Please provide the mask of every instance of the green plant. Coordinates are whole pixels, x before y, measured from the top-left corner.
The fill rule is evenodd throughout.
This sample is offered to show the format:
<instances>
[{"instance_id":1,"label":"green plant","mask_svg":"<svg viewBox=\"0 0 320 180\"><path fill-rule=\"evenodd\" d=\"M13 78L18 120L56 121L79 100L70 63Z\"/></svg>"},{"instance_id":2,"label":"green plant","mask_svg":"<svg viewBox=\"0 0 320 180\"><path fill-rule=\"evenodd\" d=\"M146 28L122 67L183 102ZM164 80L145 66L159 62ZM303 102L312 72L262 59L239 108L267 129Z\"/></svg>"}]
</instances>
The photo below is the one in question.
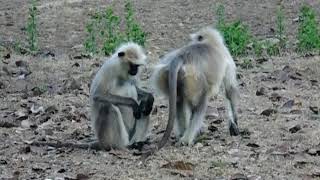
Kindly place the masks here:
<instances>
[{"instance_id":1,"label":"green plant","mask_svg":"<svg viewBox=\"0 0 320 180\"><path fill-rule=\"evenodd\" d=\"M125 41L125 37L124 36L120 31L120 17L115 15L114 16L113 10L110 6L109 8L107 8L103 16L103 28L100 33L104 40L102 50L103 51L105 55L110 55L116 48L118 46L124 41ZM104 31L105 29L106 31L106 32Z\"/></svg>"},{"instance_id":2,"label":"green plant","mask_svg":"<svg viewBox=\"0 0 320 180\"><path fill-rule=\"evenodd\" d=\"M285 17L283 11L283 7L280 5L277 10L276 25L276 37L280 40L279 44L280 48L285 48L286 44L285 27Z\"/></svg>"},{"instance_id":3,"label":"green plant","mask_svg":"<svg viewBox=\"0 0 320 180\"><path fill-rule=\"evenodd\" d=\"M126 27L124 31L121 31L120 28L121 17L114 14L112 7L107 7L104 12L98 12L94 13L86 27L87 36L84 43L85 50L86 52L94 54L102 52L104 55L108 55L112 54L119 45L124 42L129 41L133 41L143 46L145 45L146 38L146 34L135 20L134 17L134 11L131 2L127 1L125 5L126 14L125 18L126 22Z\"/></svg>"},{"instance_id":4,"label":"green plant","mask_svg":"<svg viewBox=\"0 0 320 180\"><path fill-rule=\"evenodd\" d=\"M245 55L246 53L247 47L251 40L251 36L247 26L246 26L239 20L230 23L226 23L225 20L224 9L223 5L219 5L216 12L217 17L218 21L216 26L218 29L223 35L226 43L231 52L232 55L237 56Z\"/></svg>"},{"instance_id":5,"label":"green plant","mask_svg":"<svg viewBox=\"0 0 320 180\"><path fill-rule=\"evenodd\" d=\"M97 48L97 44L96 39L97 39L95 31L96 31L95 28L95 23L96 22L92 21L90 23L86 25L86 31L88 34L87 38L85 40L84 45L85 49L88 53L92 53L93 54L97 53L98 49Z\"/></svg>"},{"instance_id":6,"label":"green plant","mask_svg":"<svg viewBox=\"0 0 320 180\"><path fill-rule=\"evenodd\" d=\"M277 43L273 43L269 40L268 39L265 43L265 47L268 55L273 56L280 55L281 47L280 49L280 45L279 43L281 42Z\"/></svg>"},{"instance_id":7,"label":"green plant","mask_svg":"<svg viewBox=\"0 0 320 180\"><path fill-rule=\"evenodd\" d=\"M219 4L216 10L217 21L217 25L216 25L218 29L220 29L224 27L225 25L225 9L223 5Z\"/></svg>"},{"instance_id":8,"label":"green plant","mask_svg":"<svg viewBox=\"0 0 320 180\"><path fill-rule=\"evenodd\" d=\"M309 7L310 6L304 5L300 10L299 19L298 36L297 34L298 42L297 49L299 52L303 52L315 50L319 50L320 48L320 38L319 25L318 25L314 10Z\"/></svg>"},{"instance_id":9,"label":"green plant","mask_svg":"<svg viewBox=\"0 0 320 180\"><path fill-rule=\"evenodd\" d=\"M253 45L254 54L258 57L260 57L262 54L264 50L264 44L260 41L259 41L256 39L253 40L253 44L252 47Z\"/></svg>"},{"instance_id":10,"label":"green plant","mask_svg":"<svg viewBox=\"0 0 320 180\"><path fill-rule=\"evenodd\" d=\"M244 59L243 60L243 61L240 65L241 68L245 69L249 69L253 68L253 63L251 59L246 58Z\"/></svg>"},{"instance_id":11,"label":"green plant","mask_svg":"<svg viewBox=\"0 0 320 180\"><path fill-rule=\"evenodd\" d=\"M86 52L88 52L94 54L101 52L105 55L110 55L120 43L125 41L125 37L123 35L120 31L120 17L115 15L112 8L108 7L104 12L97 12L92 16L90 21L86 26L87 37L85 40L84 45Z\"/></svg>"},{"instance_id":12,"label":"green plant","mask_svg":"<svg viewBox=\"0 0 320 180\"><path fill-rule=\"evenodd\" d=\"M146 38L146 34L139 25L134 18L134 10L131 2L129 1L127 1L125 5L126 13L126 33L128 40L128 41L132 41L137 43L143 46L145 45Z\"/></svg>"},{"instance_id":13,"label":"green plant","mask_svg":"<svg viewBox=\"0 0 320 180\"><path fill-rule=\"evenodd\" d=\"M31 3L31 7L29 7L29 15L27 23L27 27L26 29L28 37L28 43L29 47L28 47L31 52L31 53L35 53L38 49L37 42L37 37L38 33L37 28L37 21L36 17L37 11L36 4L36 0L32 0Z\"/></svg>"}]
</instances>

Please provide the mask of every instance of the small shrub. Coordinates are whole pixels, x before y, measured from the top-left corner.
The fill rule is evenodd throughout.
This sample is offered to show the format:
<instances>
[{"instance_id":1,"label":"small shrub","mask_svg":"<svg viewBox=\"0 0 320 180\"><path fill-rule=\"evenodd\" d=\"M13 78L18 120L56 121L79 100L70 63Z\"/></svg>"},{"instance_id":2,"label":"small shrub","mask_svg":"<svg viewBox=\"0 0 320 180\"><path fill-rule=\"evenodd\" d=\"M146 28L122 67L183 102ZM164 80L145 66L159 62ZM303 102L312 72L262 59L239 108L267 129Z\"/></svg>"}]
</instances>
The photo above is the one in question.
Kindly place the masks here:
<instances>
[{"instance_id":1,"label":"small shrub","mask_svg":"<svg viewBox=\"0 0 320 180\"><path fill-rule=\"evenodd\" d=\"M259 57L263 54L264 48L264 44L262 42L255 39L253 42L253 46L254 54L258 57Z\"/></svg>"},{"instance_id":2,"label":"small shrub","mask_svg":"<svg viewBox=\"0 0 320 180\"><path fill-rule=\"evenodd\" d=\"M84 45L86 52L94 54L102 52L104 55L108 55L112 54L115 50L121 43L129 41L133 41L143 46L145 45L146 38L146 34L135 20L134 17L134 11L131 2L127 1L125 5L126 14L125 18L126 22L126 27L124 31L121 31L120 28L121 17L114 14L112 7L108 7L104 12L96 12L91 18L90 22L86 26L87 36L85 40Z\"/></svg>"},{"instance_id":3,"label":"small shrub","mask_svg":"<svg viewBox=\"0 0 320 180\"><path fill-rule=\"evenodd\" d=\"M246 26L239 20L229 23L225 23L224 7L220 4L217 9L217 19L218 19L216 27L218 28L223 35L226 43L232 55L237 56L245 55L247 52L247 47L251 40L251 36L249 32L248 27Z\"/></svg>"},{"instance_id":4,"label":"small shrub","mask_svg":"<svg viewBox=\"0 0 320 180\"><path fill-rule=\"evenodd\" d=\"M312 9L308 6L304 5L300 10L299 19L298 36L297 34L298 41L298 45L297 50L300 52L312 51L313 50L320 49L320 38L319 25L318 25L314 10Z\"/></svg>"},{"instance_id":5,"label":"small shrub","mask_svg":"<svg viewBox=\"0 0 320 180\"><path fill-rule=\"evenodd\" d=\"M87 24L85 29L88 34L87 38L84 43L85 50L89 53L93 53L94 54L98 52L96 39L97 39L96 35L95 31L96 33L95 27L95 23L96 22L92 21L88 24Z\"/></svg>"},{"instance_id":6,"label":"small shrub","mask_svg":"<svg viewBox=\"0 0 320 180\"><path fill-rule=\"evenodd\" d=\"M36 0L32 0L31 5L31 7L29 7L29 16L27 22L27 28L26 28L28 39L28 47L31 52L31 53L35 53L38 49L37 42L37 37L38 33L37 28L37 23L36 14L37 16Z\"/></svg>"},{"instance_id":7,"label":"small shrub","mask_svg":"<svg viewBox=\"0 0 320 180\"><path fill-rule=\"evenodd\" d=\"M245 69L249 69L253 68L253 63L251 59L246 58L244 59L243 60L243 61L240 65L241 68Z\"/></svg>"},{"instance_id":8,"label":"small shrub","mask_svg":"<svg viewBox=\"0 0 320 180\"><path fill-rule=\"evenodd\" d=\"M280 40L279 44L280 48L285 48L286 44L286 39L287 41L285 34L285 26L284 21L285 23L285 17L283 11L283 7L280 5L277 10L276 25L276 37Z\"/></svg>"},{"instance_id":9,"label":"small shrub","mask_svg":"<svg viewBox=\"0 0 320 180\"><path fill-rule=\"evenodd\" d=\"M267 54L270 56L275 56L280 55L280 46L277 44L273 44L269 42L267 42L266 47Z\"/></svg>"},{"instance_id":10,"label":"small shrub","mask_svg":"<svg viewBox=\"0 0 320 180\"><path fill-rule=\"evenodd\" d=\"M126 33L128 40L128 41L132 41L137 43L143 46L145 45L146 38L146 34L142 29L138 23L134 18L134 10L131 2L129 1L127 1L125 6L126 12Z\"/></svg>"},{"instance_id":11,"label":"small shrub","mask_svg":"<svg viewBox=\"0 0 320 180\"><path fill-rule=\"evenodd\" d=\"M125 39L123 35L120 31L120 17L115 15L114 16L113 9L109 7L110 8L107 8L104 15L103 16L103 24L102 28L103 28L100 33L100 34L103 38L103 42L102 53L103 51L105 55L109 55L113 53L113 52L121 43L125 41Z\"/></svg>"}]
</instances>

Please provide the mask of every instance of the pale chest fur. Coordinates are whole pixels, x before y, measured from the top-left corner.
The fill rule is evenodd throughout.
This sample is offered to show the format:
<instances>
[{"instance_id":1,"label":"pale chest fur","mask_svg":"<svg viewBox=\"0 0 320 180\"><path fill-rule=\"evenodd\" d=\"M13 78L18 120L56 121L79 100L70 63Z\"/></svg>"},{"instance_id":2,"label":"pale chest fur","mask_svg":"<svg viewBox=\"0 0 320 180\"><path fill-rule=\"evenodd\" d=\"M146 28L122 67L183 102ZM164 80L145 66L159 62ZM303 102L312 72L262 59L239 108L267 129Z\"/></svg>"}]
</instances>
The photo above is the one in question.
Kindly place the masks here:
<instances>
[{"instance_id":1,"label":"pale chest fur","mask_svg":"<svg viewBox=\"0 0 320 180\"><path fill-rule=\"evenodd\" d=\"M115 83L112 89L110 90L111 94L118 95L125 97L129 97L135 99L137 102L137 97L138 97L136 88L133 83L134 82L129 81L125 81L119 82L115 81L114 83Z\"/></svg>"}]
</instances>

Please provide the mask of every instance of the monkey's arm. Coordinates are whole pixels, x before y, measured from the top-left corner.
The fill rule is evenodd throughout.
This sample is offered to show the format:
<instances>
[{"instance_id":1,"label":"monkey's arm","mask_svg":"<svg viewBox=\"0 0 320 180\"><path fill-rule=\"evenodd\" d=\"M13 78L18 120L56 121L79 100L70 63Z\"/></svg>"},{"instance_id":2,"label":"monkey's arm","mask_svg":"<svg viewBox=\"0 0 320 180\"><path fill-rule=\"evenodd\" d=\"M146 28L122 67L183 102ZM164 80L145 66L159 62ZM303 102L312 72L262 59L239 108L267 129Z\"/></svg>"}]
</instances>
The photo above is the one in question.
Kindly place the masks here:
<instances>
[{"instance_id":1,"label":"monkey's arm","mask_svg":"<svg viewBox=\"0 0 320 180\"><path fill-rule=\"evenodd\" d=\"M94 95L93 100L96 102L100 102L105 104L122 105L131 107L133 110L133 114L136 119L140 119L141 115L141 111L139 106L137 102L133 99L132 98L124 97L107 93L108 94L101 96L103 95Z\"/></svg>"},{"instance_id":2,"label":"monkey's arm","mask_svg":"<svg viewBox=\"0 0 320 180\"><path fill-rule=\"evenodd\" d=\"M132 98L124 97L108 93L105 95L95 95L93 98L93 99L95 102L110 103L116 105L120 105L129 106L131 107L138 106L137 102L133 99Z\"/></svg>"}]
</instances>

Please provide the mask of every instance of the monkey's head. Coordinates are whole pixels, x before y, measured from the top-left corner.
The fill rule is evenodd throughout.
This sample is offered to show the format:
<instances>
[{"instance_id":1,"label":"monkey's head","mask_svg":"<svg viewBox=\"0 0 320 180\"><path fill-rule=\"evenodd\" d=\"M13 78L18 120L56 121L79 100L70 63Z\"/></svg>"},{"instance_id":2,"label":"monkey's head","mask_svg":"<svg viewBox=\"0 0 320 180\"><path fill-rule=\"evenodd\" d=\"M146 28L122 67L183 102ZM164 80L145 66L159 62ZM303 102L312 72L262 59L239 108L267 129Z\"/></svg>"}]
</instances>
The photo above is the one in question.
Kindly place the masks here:
<instances>
[{"instance_id":1,"label":"monkey's head","mask_svg":"<svg viewBox=\"0 0 320 180\"><path fill-rule=\"evenodd\" d=\"M216 43L214 42L220 41L218 42L223 43L223 39L219 31L209 26L207 27L205 27L196 32L192 34L190 34L190 38L192 43L203 42Z\"/></svg>"},{"instance_id":2,"label":"monkey's head","mask_svg":"<svg viewBox=\"0 0 320 180\"><path fill-rule=\"evenodd\" d=\"M116 54L120 61L122 65L125 69L129 75L133 76L137 75L139 68L139 66L144 65L146 64L146 60L147 56L146 56L142 47L135 43L131 42L124 45L123 45L118 49Z\"/></svg>"}]
</instances>

